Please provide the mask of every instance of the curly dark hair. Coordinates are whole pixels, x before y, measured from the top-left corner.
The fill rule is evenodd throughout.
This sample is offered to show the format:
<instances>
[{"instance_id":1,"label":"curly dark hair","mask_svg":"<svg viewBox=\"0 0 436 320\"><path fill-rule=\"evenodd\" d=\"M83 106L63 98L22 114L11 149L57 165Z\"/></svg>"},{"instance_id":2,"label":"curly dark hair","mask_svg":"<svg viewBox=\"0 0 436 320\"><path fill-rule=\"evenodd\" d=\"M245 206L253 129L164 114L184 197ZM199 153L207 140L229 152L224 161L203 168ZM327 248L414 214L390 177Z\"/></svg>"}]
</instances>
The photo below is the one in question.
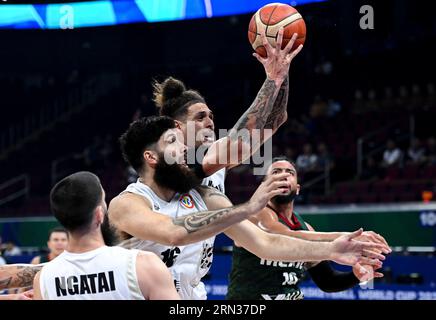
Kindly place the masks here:
<instances>
[{"instance_id":1,"label":"curly dark hair","mask_svg":"<svg viewBox=\"0 0 436 320\"><path fill-rule=\"evenodd\" d=\"M174 120L166 116L152 116L148 117L145 117L132 122L126 132L122 134L119 140L123 157L139 174L142 171L144 162L143 161L143 153L146 148L157 142L165 131L175 128L175 124Z\"/></svg>"}]
</instances>

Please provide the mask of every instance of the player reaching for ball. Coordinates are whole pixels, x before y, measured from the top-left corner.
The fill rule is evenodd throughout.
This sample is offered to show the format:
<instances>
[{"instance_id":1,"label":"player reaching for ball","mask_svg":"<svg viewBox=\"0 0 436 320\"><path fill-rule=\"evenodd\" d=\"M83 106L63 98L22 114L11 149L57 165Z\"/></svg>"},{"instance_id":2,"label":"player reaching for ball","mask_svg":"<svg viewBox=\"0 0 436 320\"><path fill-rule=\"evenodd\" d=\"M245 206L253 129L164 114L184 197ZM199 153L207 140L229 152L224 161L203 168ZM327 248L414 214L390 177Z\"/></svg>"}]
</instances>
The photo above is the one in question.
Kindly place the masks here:
<instances>
[{"instance_id":1,"label":"player reaching for ball","mask_svg":"<svg viewBox=\"0 0 436 320\"><path fill-rule=\"evenodd\" d=\"M159 109L159 114L171 117L176 120L176 124L183 132L185 144L190 148L206 150L204 158L193 166L198 177L204 178L202 184L214 187L224 193L224 185L225 171L237 165L245 160L257 150L263 142L270 138L287 119L287 106L289 90L288 74L291 61L302 49L301 44L296 50L290 51L295 37L280 51L284 29L279 29L277 37L278 46L269 44L264 32L260 36L268 53L266 58L256 56L263 66L267 77L253 102L232 128L227 136L215 141L213 113L200 93L193 90L187 90L184 84L179 80L170 77L161 83L154 83L155 89L154 93L156 105ZM262 134L259 140L251 139L240 139L239 133L246 129L250 134L259 129ZM188 124L194 124L194 133L195 141L188 140ZM235 158L229 152L234 150L238 151ZM192 164L190 158L187 163Z\"/></svg>"},{"instance_id":2,"label":"player reaching for ball","mask_svg":"<svg viewBox=\"0 0 436 320\"><path fill-rule=\"evenodd\" d=\"M228 136L215 142L208 137L196 142L201 144L209 142L219 144L218 150L221 146L240 142L234 139L236 132L244 128L248 130L270 128L273 134L286 120L287 116L286 108L289 88L288 77L290 62L301 50L301 46L291 53L291 45L279 51L283 37L283 30L279 30L277 38L278 46L274 47L268 43L264 32L261 36L269 57L259 59L265 69L267 77L255 100L237 122ZM196 130L204 128L213 130L214 126L212 113L199 94L193 95L191 90L183 90L179 98L169 103L169 97L165 95L166 89L162 86L162 106L161 113L176 119L186 138L186 122L195 120ZM29 265L18 268L10 264L8 268L8 280L0 283L2 289L17 284L19 288L31 286L34 275L41 267ZM211 185L207 181L212 182L211 177L217 176L216 182L223 188L217 188L224 192L224 174L220 175L215 174L218 170L228 168L236 164L220 164L218 160L219 152L208 152L203 160L201 169L207 177L203 182L204 185ZM120 203L124 203L128 206L134 205L145 210L150 210L142 199L130 199L124 194L118 197ZM125 233L134 233L129 228L125 228ZM167 234L162 234L161 237L172 237ZM128 211L123 219L128 220ZM12 280L19 277L19 283ZM137 223L139 229L142 223ZM242 159L238 159L239 164ZM24 276L20 273L24 271Z\"/></svg>"}]
</instances>

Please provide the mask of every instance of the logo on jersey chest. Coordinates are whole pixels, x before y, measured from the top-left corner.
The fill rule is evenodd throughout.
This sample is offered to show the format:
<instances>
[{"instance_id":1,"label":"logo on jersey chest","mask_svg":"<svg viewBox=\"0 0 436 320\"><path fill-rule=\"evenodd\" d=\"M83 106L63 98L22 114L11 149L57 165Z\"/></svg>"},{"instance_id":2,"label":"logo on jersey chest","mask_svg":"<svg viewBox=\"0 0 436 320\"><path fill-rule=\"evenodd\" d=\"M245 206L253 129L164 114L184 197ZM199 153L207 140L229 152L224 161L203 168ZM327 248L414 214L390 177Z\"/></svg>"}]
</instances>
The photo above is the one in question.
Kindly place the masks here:
<instances>
[{"instance_id":1,"label":"logo on jersey chest","mask_svg":"<svg viewBox=\"0 0 436 320\"><path fill-rule=\"evenodd\" d=\"M194 208L194 201L190 195L188 194L186 194L182 196L179 201L182 206L188 209L190 209Z\"/></svg>"}]
</instances>

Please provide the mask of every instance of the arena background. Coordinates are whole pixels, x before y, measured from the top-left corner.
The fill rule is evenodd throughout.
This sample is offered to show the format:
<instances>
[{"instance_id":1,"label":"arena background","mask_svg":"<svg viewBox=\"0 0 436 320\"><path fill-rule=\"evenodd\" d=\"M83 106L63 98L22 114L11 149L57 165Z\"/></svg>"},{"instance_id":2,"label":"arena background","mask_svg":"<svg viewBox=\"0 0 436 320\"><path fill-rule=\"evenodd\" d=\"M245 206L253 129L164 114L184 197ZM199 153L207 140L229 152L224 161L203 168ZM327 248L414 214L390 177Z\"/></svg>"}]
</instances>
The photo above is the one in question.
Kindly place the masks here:
<instances>
[{"instance_id":1,"label":"arena background","mask_svg":"<svg viewBox=\"0 0 436 320\"><path fill-rule=\"evenodd\" d=\"M73 1L33 1L33 5L17 6L23 2L9 0L0 4L0 88L1 92L0 143L0 236L7 263L28 262L44 248L48 230L56 224L49 210L48 192L56 181L77 170L90 170L99 175L106 190L108 202L123 189L134 175L122 160L116 139L134 118L155 113L151 98L151 80L171 75L184 80L187 85L200 91L214 110L216 128L230 128L254 98L264 79L263 67L251 56L252 50L247 38L248 23L253 12L269 1L106 1L82 3ZM357 1L341 0L310 3L282 1L296 6L307 23L307 40L303 50L291 65L288 121L273 138L274 154L285 154L297 160L311 144L305 154L317 156L316 166L300 170L300 182L304 186L296 208L318 231L351 231L359 227L376 231L384 235L394 250L383 265L385 277L367 286L335 294L322 293L308 278L302 284L307 299L436 299L436 261L434 257L436 242L436 206L434 201L436 189L436 97L434 88L436 19L425 1L390 0L384 1ZM210 273L206 278L210 299L224 299L231 260L231 240L219 235L215 245L215 259ZM226 183L227 193L234 203L246 202L259 182L249 165L230 170ZM398 163L382 165L384 152L390 139L400 149ZM361 29L362 5L371 5L374 13L374 29ZM12 242L22 250L20 255L8 256L5 252L7 242Z\"/></svg>"}]
</instances>

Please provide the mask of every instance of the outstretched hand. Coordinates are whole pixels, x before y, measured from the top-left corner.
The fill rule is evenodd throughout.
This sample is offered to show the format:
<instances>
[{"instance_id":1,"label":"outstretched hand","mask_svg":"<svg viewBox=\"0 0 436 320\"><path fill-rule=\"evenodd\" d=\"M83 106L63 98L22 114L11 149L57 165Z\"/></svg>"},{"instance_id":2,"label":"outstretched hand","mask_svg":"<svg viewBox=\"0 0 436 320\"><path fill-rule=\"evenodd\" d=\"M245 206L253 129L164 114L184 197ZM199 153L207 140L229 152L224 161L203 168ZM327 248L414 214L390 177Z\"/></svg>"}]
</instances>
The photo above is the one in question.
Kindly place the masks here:
<instances>
[{"instance_id":1,"label":"outstretched hand","mask_svg":"<svg viewBox=\"0 0 436 320\"><path fill-rule=\"evenodd\" d=\"M331 260L344 265L354 266L355 264L359 263L371 266L381 267L382 263L381 261L386 257L379 252L384 248L384 244L372 242L363 242L354 240L363 234L363 228L349 234L344 235L338 238L331 243L333 248L332 249Z\"/></svg>"},{"instance_id":2,"label":"outstretched hand","mask_svg":"<svg viewBox=\"0 0 436 320\"><path fill-rule=\"evenodd\" d=\"M304 45L301 45L296 49L292 51L292 48L298 35L297 33L294 33L292 37L287 44L284 49L281 49L282 46L284 29L280 28L278 32L276 45L274 48L268 41L265 32L265 28L261 32L261 37L262 43L266 51L267 55L266 57L261 57L258 53L253 53L253 55L264 66L267 77L275 82L279 88L281 84L288 75L290 65L292 61L295 57L302 49Z\"/></svg>"},{"instance_id":3,"label":"outstretched hand","mask_svg":"<svg viewBox=\"0 0 436 320\"><path fill-rule=\"evenodd\" d=\"M372 231L363 231L361 235L355 238L355 240L361 241L365 242L365 241L377 243L382 244L382 246L381 250L384 254L388 254L392 252L387 242L384 238L383 236Z\"/></svg>"}]
</instances>

